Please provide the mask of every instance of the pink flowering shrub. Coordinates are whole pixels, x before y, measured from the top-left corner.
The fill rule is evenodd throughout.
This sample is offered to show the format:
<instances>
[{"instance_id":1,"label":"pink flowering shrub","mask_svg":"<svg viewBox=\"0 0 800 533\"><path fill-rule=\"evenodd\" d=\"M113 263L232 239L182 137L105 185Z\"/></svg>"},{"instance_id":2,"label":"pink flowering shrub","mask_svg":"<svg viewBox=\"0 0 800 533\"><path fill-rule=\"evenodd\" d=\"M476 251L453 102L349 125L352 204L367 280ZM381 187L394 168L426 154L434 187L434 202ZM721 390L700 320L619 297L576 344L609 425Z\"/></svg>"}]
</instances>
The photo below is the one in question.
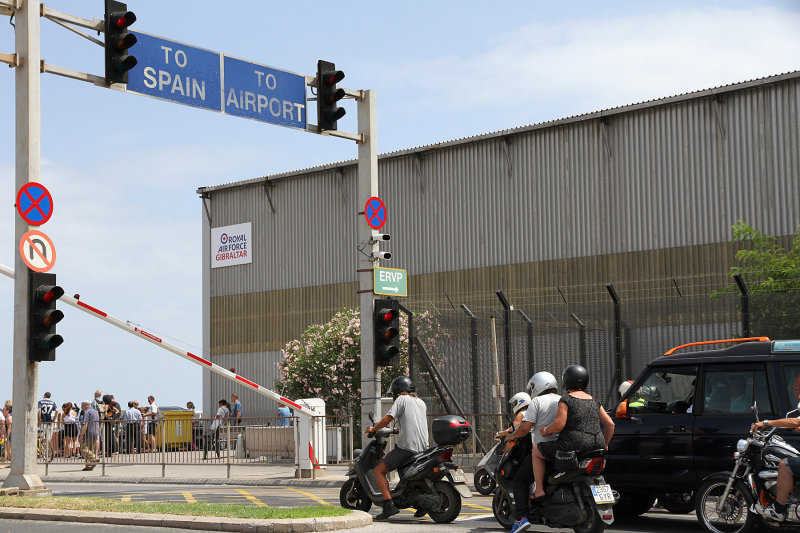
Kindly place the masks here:
<instances>
[{"instance_id":1,"label":"pink flowering shrub","mask_svg":"<svg viewBox=\"0 0 800 533\"><path fill-rule=\"evenodd\" d=\"M361 319L359 309L343 309L335 314L328 323L309 326L299 338L288 343L282 351L282 359L278 364L282 379L276 383L276 388L292 399L312 397L322 398L326 403L326 409L329 414L358 414L360 402ZM443 364L443 358L438 353L437 347L446 333L431 314L426 312L414 315L415 331L438 366ZM407 316L401 312L401 325L399 337L400 353L396 366L382 368L382 393L387 390L393 379L408 372L409 338ZM420 371L423 379L430 379Z\"/></svg>"}]
</instances>

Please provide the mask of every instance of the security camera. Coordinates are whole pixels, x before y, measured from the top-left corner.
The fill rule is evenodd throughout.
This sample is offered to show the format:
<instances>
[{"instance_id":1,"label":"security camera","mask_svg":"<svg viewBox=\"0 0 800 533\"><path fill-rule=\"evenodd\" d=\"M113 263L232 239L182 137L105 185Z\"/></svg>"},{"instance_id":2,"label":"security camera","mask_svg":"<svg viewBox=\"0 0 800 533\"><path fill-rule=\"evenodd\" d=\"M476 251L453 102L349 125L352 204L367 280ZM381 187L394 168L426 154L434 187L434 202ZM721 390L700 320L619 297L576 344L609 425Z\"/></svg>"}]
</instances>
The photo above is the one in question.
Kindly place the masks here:
<instances>
[{"instance_id":1,"label":"security camera","mask_svg":"<svg viewBox=\"0 0 800 533\"><path fill-rule=\"evenodd\" d=\"M378 259L382 259L387 260L391 259L391 255L392 256L390 252L382 251L377 251L372 254L373 259L377 260Z\"/></svg>"},{"instance_id":2,"label":"security camera","mask_svg":"<svg viewBox=\"0 0 800 533\"><path fill-rule=\"evenodd\" d=\"M376 234L371 237L370 242L374 244L375 243L382 241L389 241L391 238L390 234Z\"/></svg>"}]
</instances>

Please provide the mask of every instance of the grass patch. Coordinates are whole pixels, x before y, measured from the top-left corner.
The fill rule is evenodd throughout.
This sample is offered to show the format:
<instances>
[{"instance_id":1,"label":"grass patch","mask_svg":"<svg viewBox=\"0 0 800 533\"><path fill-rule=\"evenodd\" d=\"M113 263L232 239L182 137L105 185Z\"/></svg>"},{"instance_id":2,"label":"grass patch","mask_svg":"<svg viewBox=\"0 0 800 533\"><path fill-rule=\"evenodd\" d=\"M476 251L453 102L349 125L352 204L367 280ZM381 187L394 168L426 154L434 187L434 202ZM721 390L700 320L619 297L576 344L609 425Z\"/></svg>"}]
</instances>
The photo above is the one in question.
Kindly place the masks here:
<instances>
[{"instance_id":1,"label":"grass patch","mask_svg":"<svg viewBox=\"0 0 800 533\"><path fill-rule=\"evenodd\" d=\"M253 519L283 519L342 516L350 514L349 510L333 506L267 507L209 503L202 502L192 503L166 502L151 503L139 502L127 502L97 497L77 497L55 496L44 497L34 496L0 496L0 507L55 509L162 514L201 516L212 516Z\"/></svg>"}]
</instances>

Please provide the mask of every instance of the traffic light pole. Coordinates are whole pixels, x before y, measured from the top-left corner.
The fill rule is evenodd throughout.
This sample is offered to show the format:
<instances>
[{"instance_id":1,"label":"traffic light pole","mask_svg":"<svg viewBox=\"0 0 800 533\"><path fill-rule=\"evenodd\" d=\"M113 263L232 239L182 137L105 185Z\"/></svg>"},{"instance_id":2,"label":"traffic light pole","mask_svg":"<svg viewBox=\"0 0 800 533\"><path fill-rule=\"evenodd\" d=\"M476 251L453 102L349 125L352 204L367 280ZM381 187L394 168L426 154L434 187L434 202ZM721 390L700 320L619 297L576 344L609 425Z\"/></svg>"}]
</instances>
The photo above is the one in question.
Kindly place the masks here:
<instances>
[{"instance_id":1,"label":"traffic light pole","mask_svg":"<svg viewBox=\"0 0 800 533\"><path fill-rule=\"evenodd\" d=\"M371 412L377 421L382 415L381 410L380 371L376 366L373 351L374 344L373 319L373 254L378 251L377 241L372 241L372 236L378 232L370 228L364 221L364 213L359 211L366 205L368 198L378 195L378 157L376 137L376 100L374 91L366 90L358 101L358 131L362 138L358 145L357 190L357 205L359 209L358 240L363 248L359 256L358 268L361 320L361 417L362 431L370 425L368 416Z\"/></svg>"},{"instance_id":2,"label":"traffic light pole","mask_svg":"<svg viewBox=\"0 0 800 533\"><path fill-rule=\"evenodd\" d=\"M38 363L27 361L28 318L30 298L28 270L17 247L23 236L30 228L21 216L15 216L15 270L25 275L15 276L14 289L13 389L13 404L14 430L12 434L12 449L11 470L2 487L17 487L22 490L44 490L43 482L34 471L36 464L36 445L29 445L36 442L38 421L36 403L38 376ZM40 172L41 139L40 82L40 0L22 0L19 7L15 12L15 43L17 62L15 73L16 138L15 145L15 194L24 185L39 178Z\"/></svg>"}]
</instances>

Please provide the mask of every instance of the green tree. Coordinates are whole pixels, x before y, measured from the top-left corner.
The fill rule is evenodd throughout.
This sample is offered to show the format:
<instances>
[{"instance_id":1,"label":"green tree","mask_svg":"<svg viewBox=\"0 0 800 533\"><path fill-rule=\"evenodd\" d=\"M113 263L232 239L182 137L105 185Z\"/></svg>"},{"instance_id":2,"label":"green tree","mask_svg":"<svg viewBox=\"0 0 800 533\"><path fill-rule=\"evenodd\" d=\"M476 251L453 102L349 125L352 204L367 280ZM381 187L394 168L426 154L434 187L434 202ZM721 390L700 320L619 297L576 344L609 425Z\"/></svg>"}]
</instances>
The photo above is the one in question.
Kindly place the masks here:
<instances>
[{"instance_id":1,"label":"green tree","mask_svg":"<svg viewBox=\"0 0 800 533\"><path fill-rule=\"evenodd\" d=\"M746 283L750 294L751 327L753 334L768 336L775 339L800 338L800 226L794 233L790 246L787 250L775 236L766 235L740 220L732 226L734 241L742 244L742 248L737 251L735 257L739 265L732 267L729 273L732 277L738 273ZM739 293L738 287L734 284L713 293L712 297Z\"/></svg>"},{"instance_id":2,"label":"green tree","mask_svg":"<svg viewBox=\"0 0 800 533\"><path fill-rule=\"evenodd\" d=\"M282 378L276 382L276 388L292 399L318 397L325 401L327 413L352 414L358 417L360 410L361 379L360 372L361 347L360 343L361 325L359 309L343 309L335 314L327 323L311 325L303 333L300 338L289 342L282 351L282 359L278 364ZM415 335L419 337L437 364L441 365L443 361L436 349L440 339L447 335L432 315L426 312L414 315ZM402 312L399 338L400 348L399 362L393 367L384 367L382 373L382 391L386 391L394 378L408 373L409 338L407 316ZM421 374L418 379L428 380L428 376Z\"/></svg>"}]
</instances>

